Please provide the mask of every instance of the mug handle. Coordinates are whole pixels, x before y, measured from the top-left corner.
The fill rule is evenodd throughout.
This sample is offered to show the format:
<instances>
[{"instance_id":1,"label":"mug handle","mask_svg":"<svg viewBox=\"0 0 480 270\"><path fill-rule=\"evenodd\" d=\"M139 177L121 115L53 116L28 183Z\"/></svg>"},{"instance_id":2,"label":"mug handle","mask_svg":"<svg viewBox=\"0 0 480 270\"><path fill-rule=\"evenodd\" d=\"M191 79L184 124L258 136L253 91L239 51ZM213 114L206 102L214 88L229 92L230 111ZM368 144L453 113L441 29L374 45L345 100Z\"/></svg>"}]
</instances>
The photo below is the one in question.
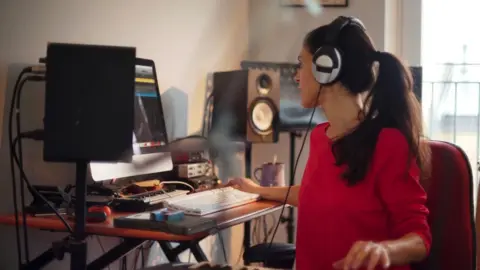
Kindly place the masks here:
<instances>
[{"instance_id":1,"label":"mug handle","mask_svg":"<svg viewBox=\"0 0 480 270\"><path fill-rule=\"evenodd\" d=\"M262 171L262 169L260 166L258 169L257 167L254 171L253 175L256 181L259 182L261 181L261 176L258 176L257 173Z\"/></svg>"}]
</instances>

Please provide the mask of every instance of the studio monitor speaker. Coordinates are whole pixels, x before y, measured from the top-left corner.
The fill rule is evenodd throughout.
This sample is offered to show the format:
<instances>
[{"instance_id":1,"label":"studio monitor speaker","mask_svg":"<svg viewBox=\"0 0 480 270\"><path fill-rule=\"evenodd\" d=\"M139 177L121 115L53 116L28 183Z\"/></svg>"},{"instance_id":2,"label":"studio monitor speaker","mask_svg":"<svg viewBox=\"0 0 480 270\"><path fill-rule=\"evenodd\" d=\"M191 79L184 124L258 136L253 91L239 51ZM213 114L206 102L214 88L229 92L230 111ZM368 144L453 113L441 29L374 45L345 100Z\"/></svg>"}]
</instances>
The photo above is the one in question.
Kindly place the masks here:
<instances>
[{"instance_id":1,"label":"studio monitor speaker","mask_svg":"<svg viewBox=\"0 0 480 270\"><path fill-rule=\"evenodd\" d=\"M213 103L213 107L211 123L211 130L215 130L223 132L233 140L238 141L245 141L253 143L273 143L278 141L279 127L280 83L280 75L278 71L268 70L235 70L237 71L219 72L214 73L211 79Z\"/></svg>"},{"instance_id":2,"label":"studio monitor speaker","mask_svg":"<svg viewBox=\"0 0 480 270\"><path fill-rule=\"evenodd\" d=\"M51 162L102 161L116 161L131 158L131 152L134 112L134 93L136 49L131 47L102 46L92 45L49 43L47 50L44 128L45 132L44 145L44 160Z\"/></svg>"},{"instance_id":3,"label":"studio monitor speaker","mask_svg":"<svg viewBox=\"0 0 480 270\"><path fill-rule=\"evenodd\" d=\"M422 95L423 75L423 68L419 66L413 66L409 68L412 74L413 80L413 90L419 102L421 103L422 99Z\"/></svg>"},{"instance_id":4,"label":"studio monitor speaker","mask_svg":"<svg viewBox=\"0 0 480 270\"><path fill-rule=\"evenodd\" d=\"M242 61L241 66L243 70L257 71L268 70L280 73L280 97L279 124L281 132L293 132L304 131L326 122L327 120L323 110L318 108L314 110L310 108L304 108L301 104L301 97L295 77L297 72L298 64L294 63L280 63L251 61Z\"/></svg>"}]
</instances>

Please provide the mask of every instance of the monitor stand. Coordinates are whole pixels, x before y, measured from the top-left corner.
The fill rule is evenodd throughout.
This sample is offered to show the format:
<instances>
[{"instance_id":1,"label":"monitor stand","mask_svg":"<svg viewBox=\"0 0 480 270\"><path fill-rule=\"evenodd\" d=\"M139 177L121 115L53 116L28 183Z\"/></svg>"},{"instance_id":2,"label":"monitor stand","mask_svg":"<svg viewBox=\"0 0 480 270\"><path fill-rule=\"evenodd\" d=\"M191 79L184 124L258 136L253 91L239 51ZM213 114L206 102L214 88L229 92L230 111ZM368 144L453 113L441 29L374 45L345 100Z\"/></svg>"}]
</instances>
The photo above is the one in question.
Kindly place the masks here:
<instances>
[{"instance_id":1,"label":"monitor stand","mask_svg":"<svg viewBox=\"0 0 480 270\"><path fill-rule=\"evenodd\" d=\"M86 185L88 161L76 161L76 170L75 207L75 220L74 231L69 240L71 259L71 264L70 269L75 270L85 270L87 266L87 257L86 230Z\"/></svg>"},{"instance_id":2,"label":"monitor stand","mask_svg":"<svg viewBox=\"0 0 480 270\"><path fill-rule=\"evenodd\" d=\"M88 161L76 161L76 168L75 188L74 215L75 213L73 231L67 238L53 242L52 246L54 257L60 260L63 259L65 253L70 253L70 270L83 270L87 269L87 265L86 220L87 206L86 208L87 171ZM24 269L30 269L28 267Z\"/></svg>"}]
</instances>

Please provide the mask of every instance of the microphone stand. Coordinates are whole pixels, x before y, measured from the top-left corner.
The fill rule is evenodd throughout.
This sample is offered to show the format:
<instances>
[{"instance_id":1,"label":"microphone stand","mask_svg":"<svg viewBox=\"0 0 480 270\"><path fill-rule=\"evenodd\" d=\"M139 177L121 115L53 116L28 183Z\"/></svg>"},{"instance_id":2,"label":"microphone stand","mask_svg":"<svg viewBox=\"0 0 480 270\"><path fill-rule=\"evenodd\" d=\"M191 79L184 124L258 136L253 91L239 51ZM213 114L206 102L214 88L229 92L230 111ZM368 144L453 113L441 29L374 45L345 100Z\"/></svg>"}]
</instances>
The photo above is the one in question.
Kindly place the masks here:
<instances>
[{"instance_id":1,"label":"microphone stand","mask_svg":"<svg viewBox=\"0 0 480 270\"><path fill-rule=\"evenodd\" d=\"M290 169L289 186L295 185L295 174L294 170L296 158L295 154L296 152L296 138L301 137L301 133L294 131L289 132L290 144L289 155L290 153L289 161L290 165ZM290 244L294 244L294 217L295 219L294 212L294 208L289 206L288 213L288 217L282 217L281 220L282 223L285 222L287 223L286 229L287 233L287 242Z\"/></svg>"}]
</instances>

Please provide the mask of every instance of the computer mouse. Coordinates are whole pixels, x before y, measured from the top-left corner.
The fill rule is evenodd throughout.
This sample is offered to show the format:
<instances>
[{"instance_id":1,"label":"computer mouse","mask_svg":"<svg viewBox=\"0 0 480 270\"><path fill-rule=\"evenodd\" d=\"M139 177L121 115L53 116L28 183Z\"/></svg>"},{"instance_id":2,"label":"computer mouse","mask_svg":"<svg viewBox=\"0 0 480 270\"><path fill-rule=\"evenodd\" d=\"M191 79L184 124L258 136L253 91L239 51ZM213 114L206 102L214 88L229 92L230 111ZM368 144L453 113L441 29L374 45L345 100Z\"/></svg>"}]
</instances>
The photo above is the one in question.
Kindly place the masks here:
<instances>
[{"instance_id":1,"label":"computer mouse","mask_svg":"<svg viewBox=\"0 0 480 270\"><path fill-rule=\"evenodd\" d=\"M97 206L93 206L89 207L87 212L90 213L97 213L101 212L105 213L106 217L108 217L112 215L112 211L110 207L103 205L95 205Z\"/></svg>"},{"instance_id":2,"label":"computer mouse","mask_svg":"<svg viewBox=\"0 0 480 270\"><path fill-rule=\"evenodd\" d=\"M105 212L87 212L86 218L86 222L93 223L101 223L106 221L107 220L107 216Z\"/></svg>"}]
</instances>

